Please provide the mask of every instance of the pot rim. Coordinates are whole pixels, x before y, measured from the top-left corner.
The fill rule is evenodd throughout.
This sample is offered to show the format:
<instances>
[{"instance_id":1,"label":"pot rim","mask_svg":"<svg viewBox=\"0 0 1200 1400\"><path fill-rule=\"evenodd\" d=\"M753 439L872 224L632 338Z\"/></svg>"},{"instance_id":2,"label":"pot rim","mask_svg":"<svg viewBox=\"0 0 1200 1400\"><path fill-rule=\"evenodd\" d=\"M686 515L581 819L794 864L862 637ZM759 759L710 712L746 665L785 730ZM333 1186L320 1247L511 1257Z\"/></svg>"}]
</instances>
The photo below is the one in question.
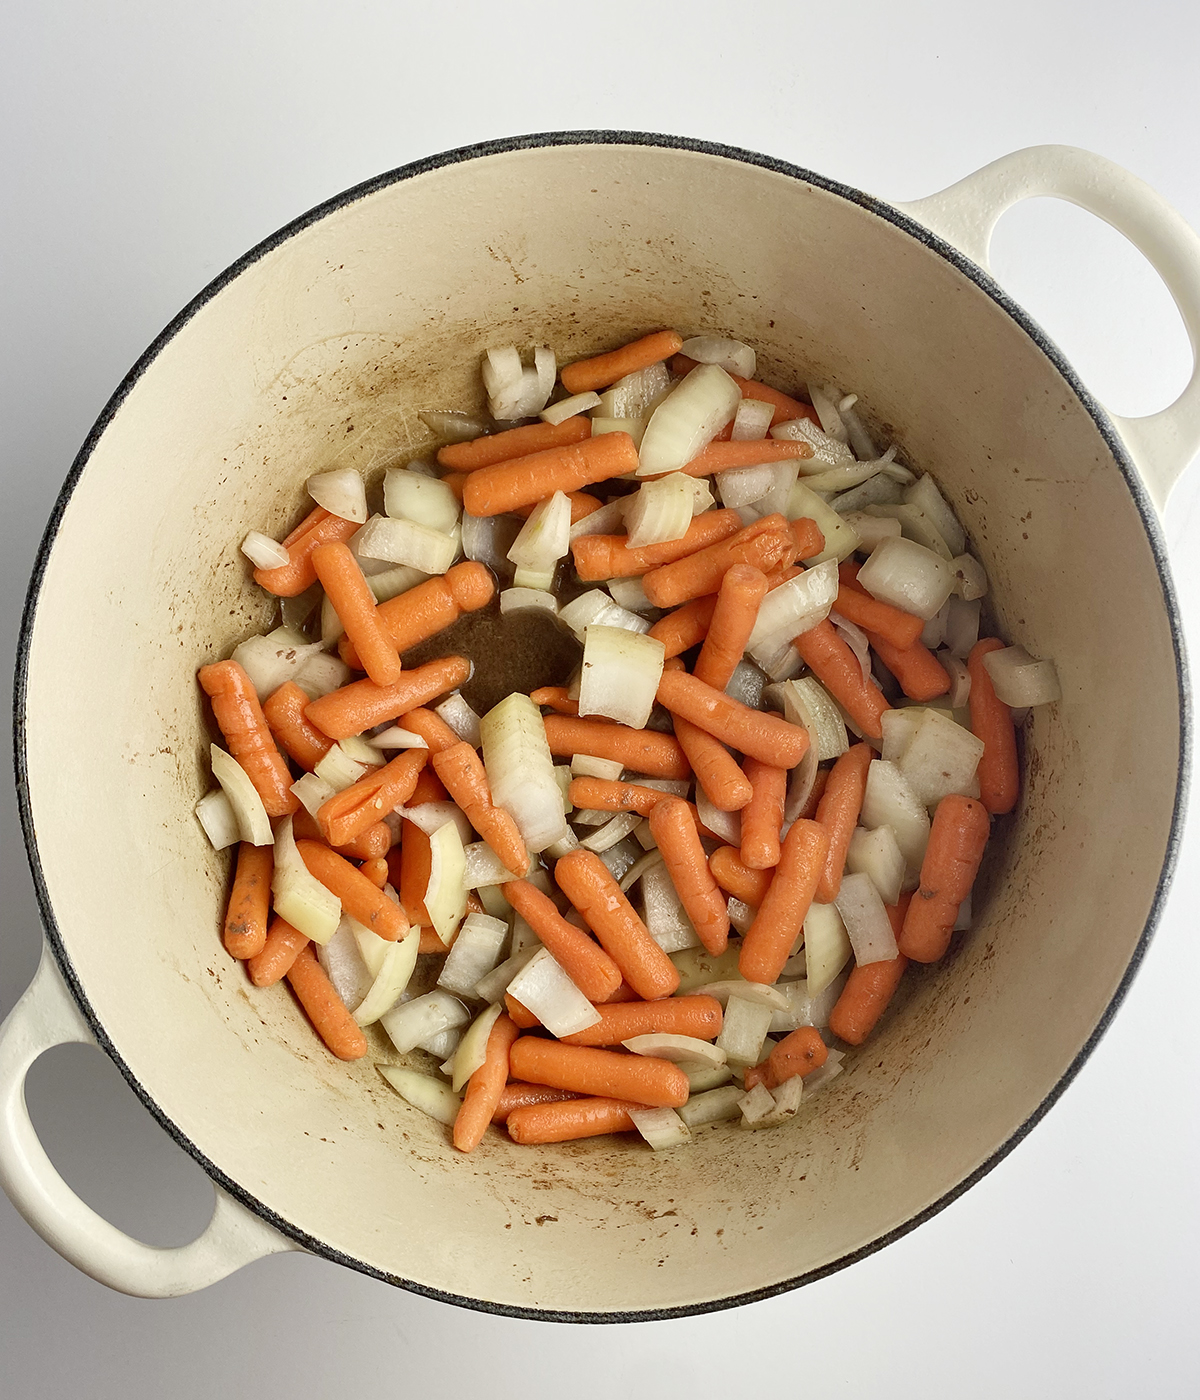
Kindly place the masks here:
<instances>
[{"instance_id":1,"label":"pot rim","mask_svg":"<svg viewBox=\"0 0 1200 1400\"><path fill-rule=\"evenodd\" d=\"M830 1275L882 1249L942 1211L1002 1161L1055 1104L1099 1042L1128 991L1160 919L1179 855L1191 764L1193 717L1181 617L1160 521L1126 447L1107 414L1045 332L985 271L933 232L887 202L783 160L736 147L682 136L619 130L582 130L533 133L462 146L397 167L322 201L251 248L202 289L162 330L122 380L88 433L59 492L40 543L23 609L14 677L14 764L21 826L46 938L64 979L96 1039L152 1116L224 1191L307 1251L418 1295L481 1312L529 1320L600 1324L667 1320L721 1311L783 1294ZM445 167L515 151L571 145L626 145L689 151L759 167L815 187L860 206L926 246L968 278L1019 325L1060 374L1094 422L1124 478L1145 530L1159 577L1173 645L1180 718L1179 773L1165 855L1149 914L1119 985L1089 1037L1044 1099L985 1161L933 1203L875 1239L818 1268L764 1287L698 1303L616 1312L594 1312L518 1306L447 1292L386 1272L314 1238L269 1208L222 1171L174 1122L136 1078L96 1014L68 956L48 894L29 799L25 715L31 635L46 567L69 499L102 434L136 384L165 347L209 301L258 260L321 219L389 186Z\"/></svg>"}]
</instances>

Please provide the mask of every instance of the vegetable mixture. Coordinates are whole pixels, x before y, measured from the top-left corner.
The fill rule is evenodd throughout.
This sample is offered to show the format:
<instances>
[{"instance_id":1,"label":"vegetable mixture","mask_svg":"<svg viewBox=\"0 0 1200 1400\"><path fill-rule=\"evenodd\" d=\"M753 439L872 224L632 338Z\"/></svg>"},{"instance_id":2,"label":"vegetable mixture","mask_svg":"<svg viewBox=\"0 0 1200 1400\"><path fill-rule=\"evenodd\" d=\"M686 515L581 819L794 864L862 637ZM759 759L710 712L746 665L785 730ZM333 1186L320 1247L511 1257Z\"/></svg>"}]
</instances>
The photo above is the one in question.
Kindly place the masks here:
<instances>
[{"instance_id":1,"label":"vegetable mixture","mask_svg":"<svg viewBox=\"0 0 1200 1400\"><path fill-rule=\"evenodd\" d=\"M238 847L223 940L259 989L285 980L327 1048L345 1061L371 1053L364 1027L380 1026L404 1065L374 1036L379 1071L409 1103L451 1127L455 1147L469 1153L495 1122L518 1144L636 1131L656 1150L684 1144L703 1126L731 1119L756 1129L786 1123L880 1022L910 962L935 963L971 921L971 892L995 818L1013 810L1020 790L1016 728L1028 707L1060 698L1054 666L979 630L987 577L937 484L877 448L850 394L810 381L805 402L757 381L755 350L736 340L659 331L614 351L558 368L553 351L488 350L481 367L490 420L450 411L421 415L442 442L435 459L385 471L381 514L369 514L367 482L353 469L323 471L307 481L314 508L282 543L253 531L242 544L259 586L281 599L282 625L198 672L226 746L210 749L215 787L196 808L214 848ZM488 673L551 666L473 707Z\"/></svg>"}]
</instances>

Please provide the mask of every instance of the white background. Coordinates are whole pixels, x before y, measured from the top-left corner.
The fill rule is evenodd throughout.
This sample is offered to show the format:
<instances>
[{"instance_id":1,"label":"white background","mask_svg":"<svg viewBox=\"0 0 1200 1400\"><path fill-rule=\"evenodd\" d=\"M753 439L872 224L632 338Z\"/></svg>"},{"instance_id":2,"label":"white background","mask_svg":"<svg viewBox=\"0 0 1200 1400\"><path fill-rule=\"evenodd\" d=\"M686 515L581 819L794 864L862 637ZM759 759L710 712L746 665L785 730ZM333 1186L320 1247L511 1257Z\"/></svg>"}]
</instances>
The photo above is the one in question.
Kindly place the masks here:
<instances>
[{"instance_id":1,"label":"white background","mask_svg":"<svg viewBox=\"0 0 1200 1400\"><path fill-rule=\"evenodd\" d=\"M1195 99L1200 12L1190 0L1047 0L725 4L615 0L603 6L228 0L56 3L8 7L0 91L3 328L0 601L6 666L15 648L22 593L51 503L86 432L126 370L170 317L241 252L305 209L363 178L427 154L480 139L549 129L623 127L709 138L773 154L889 199L919 198L1012 148L1058 141L1099 150L1141 175L1200 227L1200 110ZM190 1299L152 1304L112 1294L62 1263L0 1197L0 1385L9 1397L304 1397L479 1390L497 1397L737 1394L1048 1397L1191 1396L1200 1392L1196 1329L1200 1115L1196 1008L1200 830L1194 821L1165 920L1115 1026L1047 1121L983 1182L930 1223L871 1259L799 1292L726 1314L638 1327L568 1327L490 1318L431 1303L306 1256L273 1257ZM1089 385L1117 412L1162 407L1185 382L1191 363L1179 318L1147 265L1111 231L1067 205L1037 200L1003 219L993 248L996 275L1057 339ZM204 1176L150 1121L103 1056L77 1047L48 1054L30 1077L29 1102L50 1153L85 1197L117 1223L158 1244L181 1243L202 1228L212 1198ZM4 795L1 1014L13 1004L37 965L39 925L10 794ZM1195 653L1200 653L1200 472L1192 468L1165 520ZM1120 638L1113 638L1113 684L1120 682Z\"/></svg>"}]
</instances>

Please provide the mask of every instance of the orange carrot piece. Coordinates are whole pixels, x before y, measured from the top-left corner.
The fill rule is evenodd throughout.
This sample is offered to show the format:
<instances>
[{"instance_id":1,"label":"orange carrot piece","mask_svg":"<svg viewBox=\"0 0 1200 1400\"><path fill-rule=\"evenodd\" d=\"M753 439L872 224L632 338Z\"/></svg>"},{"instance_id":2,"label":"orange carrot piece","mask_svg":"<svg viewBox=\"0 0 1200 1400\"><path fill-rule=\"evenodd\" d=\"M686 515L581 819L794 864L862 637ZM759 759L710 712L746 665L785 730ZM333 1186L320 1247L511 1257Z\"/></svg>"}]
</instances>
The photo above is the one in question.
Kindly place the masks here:
<instances>
[{"instance_id":1,"label":"orange carrot piece","mask_svg":"<svg viewBox=\"0 0 1200 1400\"><path fill-rule=\"evenodd\" d=\"M553 709L556 713L572 717L578 717L579 702L569 698L566 686L547 686L531 691L530 697L536 705Z\"/></svg>"},{"instance_id":2,"label":"orange carrot piece","mask_svg":"<svg viewBox=\"0 0 1200 1400\"><path fill-rule=\"evenodd\" d=\"M278 750L249 677L239 664L230 660L203 666L198 673L198 680L210 698L214 716L232 755L247 774L262 800L269 817L289 815L299 807L299 801L291 791L292 777L285 760Z\"/></svg>"},{"instance_id":3,"label":"orange carrot piece","mask_svg":"<svg viewBox=\"0 0 1200 1400\"><path fill-rule=\"evenodd\" d=\"M758 869L747 867L741 859L737 847L723 846L715 850L709 858L709 868L719 886L730 895L751 907L757 909L765 898L774 874L774 869Z\"/></svg>"},{"instance_id":4,"label":"orange carrot piece","mask_svg":"<svg viewBox=\"0 0 1200 1400\"><path fill-rule=\"evenodd\" d=\"M693 670L694 677L719 690L724 690L742 658L768 587L767 577L762 571L751 566L735 564L724 573L717 595L717 601L705 640Z\"/></svg>"},{"instance_id":5,"label":"orange carrot piece","mask_svg":"<svg viewBox=\"0 0 1200 1400\"><path fill-rule=\"evenodd\" d=\"M401 843L389 855L389 868L400 897L402 906L411 925L422 927L422 940L432 923L424 902L431 873L431 845L429 835L409 819L401 823Z\"/></svg>"},{"instance_id":6,"label":"orange carrot piece","mask_svg":"<svg viewBox=\"0 0 1200 1400\"><path fill-rule=\"evenodd\" d=\"M616 350L564 366L559 373L562 383L570 395L606 388L627 375L669 358L678 353L683 342L678 333L672 330L665 330L647 335Z\"/></svg>"},{"instance_id":7,"label":"orange carrot piece","mask_svg":"<svg viewBox=\"0 0 1200 1400\"><path fill-rule=\"evenodd\" d=\"M927 963L939 960L948 948L960 905L972 888L991 829L987 809L977 800L952 794L940 800L933 817L928 847L922 864L920 886L911 900L898 943L899 951L912 961Z\"/></svg>"},{"instance_id":8,"label":"orange carrot piece","mask_svg":"<svg viewBox=\"0 0 1200 1400\"><path fill-rule=\"evenodd\" d=\"M392 844L391 830L383 821L374 823L348 842L335 847L338 853L350 859L363 860L386 856ZM324 833L316 820L302 806L292 816L294 837L298 840L302 838L322 842L326 840Z\"/></svg>"},{"instance_id":9,"label":"orange carrot piece","mask_svg":"<svg viewBox=\"0 0 1200 1400\"><path fill-rule=\"evenodd\" d=\"M246 965L251 982L257 987L271 986L283 979L299 954L311 940L277 915L271 921L262 950L247 960Z\"/></svg>"},{"instance_id":10,"label":"orange carrot piece","mask_svg":"<svg viewBox=\"0 0 1200 1400\"><path fill-rule=\"evenodd\" d=\"M566 757L582 754L619 761L628 769L649 776L679 780L690 777L691 769L677 740L671 736L648 730L639 730L599 720L575 718L563 715L546 715L543 720L551 755Z\"/></svg>"},{"instance_id":11,"label":"orange carrot piece","mask_svg":"<svg viewBox=\"0 0 1200 1400\"><path fill-rule=\"evenodd\" d=\"M433 767L427 766L420 774L416 787L407 805L411 807L428 803L448 800L449 795Z\"/></svg>"},{"instance_id":12,"label":"orange carrot piece","mask_svg":"<svg viewBox=\"0 0 1200 1400\"><path fill-rule=\"evenodd\" d=\"M852 1045L860 1045L867 1039L889 1004L908 964L908 959L900 952L894 959L853 967L830 1016L829 1027L837 1037ZM910 893L903 893L895 906L885 906L897 940L902 932L904 920L912 897Z\"/></svg>"},{"instance_id":13,"label":"orange carrot piece","mask_svg":"<svg viewBox=\"0 0 1200 1400\"><path fill-rule=\"evenodd\" d=\"M771 403L775 410L770 426L804 417L819 425L819 416L811 405L799 401L763 383L731 375L741 392L742 397ZM684 376L699 363L684 355L678 354L672 358L671 365L672 374Z\"/></svg>"},{"instance_id":14,"label":"orange carrot piece","mask_svg":"<svg viewBox=\"0 0 1200 1400\"><path fill-rule=\"evenodd\" d=\"M895 677L907 697L922 702L926 702L946 693L950 688L950 677L932 652L919 640L905 648L898 648L880 634L867 631L868 640L882 662Z\"/></svg>"},{"instance_id":15,"label":"orange carrot piece","mask_svg":"<svg viewBox=\"0 0 1200 1400\"><path fill-rule=\"evenodd\" d=\"M686 474L697 477L710 475L730 469L797 459L808 459L814 454L811 445L801 440L781 440L761 439L748 441L713 441L681 468Z\"/></svg>"},{"instance_id":16,"label":"orange carrot piece","mask_svg":"<svg viewBox=\"0 0 1200 1400\"><path fill-rule=\"evenodd\" d=\"M409 800L414 790L418 777L428 758L428 750L411 749L403 751L385 765L368 773L361 779L330 797L318 810L316 818L324 839L333 847L343 847Z\"/></svg>"},{"instance_id":17,"label":"orange carrot piece","mask_svg":"<svg viewBox=\"0 0 1200 1400\"><path fill-rule=\"evenodd\" d=\"M296 597L314 583L317 577L312 558L313 550L322 545L347 541L361 528L359 524L334 515L318 506L282 543L289 553L289 563L269 569L256 568L253 575L257 583L270 593L283 597Z\"/></svg>"},{"instance_id":18,"label":"orange carrot piece","mask_svg":"<svg viewBox=\"0 0 1200 1400\"><path fill-rule=\"evenodd\" d=\"M504 998L506 1010L509 1016L520 1029L532 1029L540 1027L540 1021L531 1011L510 994L506 993Z\"/></svg>"},{"instance_id":19,"label":"orange carrot piece","mask_svg":"<svg viewBox=\"0 0 1200 1400\"><path fill-rule=\"evenodd\" d=\"M825 538L816 521L806 517L799 517L791 522L791 533L794 541L796 557L804 561L810 560L825 550Z\"/></svg>"},{"instance_id":20,"label":"orange carrot piece","mask_svg":"<svg viewBox=\"0 0 1200 1400\"><path fill-rule=\"evenodd\" d=\"M401 907L393 902L351 863L325 846L309 840L301 840L296 843L301 857L310 873L341 900L344 912L388 941L397 941L409 932L409 922Z\"/></svg>"},{"instance_id":21,"label":"orange carrot piece","mask_svg":"<svg viewBox=\"0 0 1200 1400\"><path fill-rule=\"evenodd\" d=\"M556 882L595 933L601 945L617 965L625 979L645 1001L671 995L679 985L680 974L650 934L607 868L596 853L580 848L559 859L554 872Z\"/></svg>"},{"instance_id":22,"label":"orange carrot piece","mask_svg":"<svg viewBox=\"0 0 1200 1400\"><path fill-rule=\"evenodd\" d=\"M431 755L453 747L460 742L458 734L438 715L433 711L423 707L417 707L402 716L398 722L399 727L406 729L424 739Z\"/></svg>"},{"instance_id":23,"label":"orange carrot piece","mask_svg":"<svg viewBox=\"0 0 1200 1400\"><path fill-rule=\"evenodd\" d=\"M775 714L754 710L685 672L664 670L656 697L672 714L681 716L746 755L790 769L799 763L809 748L808 732Z\"/></svg>"},{"instance_id":24,"label":"orange carrot piece","mask_svg":"<svg viewBox=\"0 0 1200 1400\"><path fill-rule=\"evenodd\" d=\"M450 945L444 942L432 927L420 929L419 952L423 955L444 955L450 951Z\"/></svg>"},{"instance_id":25,"label":"orange carrot piece","mask_svg":"<svg viewBox=\"0 0 1200 1400\"><path fill-rule=\"evenodd\" d=\"M350 1061L362 1058L367 1052L367 1043L362 1031L357 1025L317 960L311 946L300 949L286 975L287 979L314 1028L328 1049L339 1059Z\"/></svg>"},{"instance_id":26,"label":"orange carrot piece","mask_svg":"<svg viewBox=\"0 0 1200 1400\"><path fill-rule=\"evenodd\" d=\"M622 812L637 812L646 817L669 795L660 790L629 783L584 776L573 779L568 790L568 799L575 807L586 810Z\"/></svg>"},{"instance_id":27,"label":"orange carrot piece","mask_svg":"<svg viewBox=\"0 0 1200 1400\"><path fill-rule=\"evenodd\" d=\"M968 667L971 683L968 699L972 733L985 744L977 771L982 803L991 814L1004 814L1013 810L1019 793L1019 782L1015 730L1010 708L997 697L989 674L983 662L984 656L1005 646L997 637L979 640L968 656Z\"/></svg>"},{"instance_id":28,"label":"orange carrot piece","mask_svg":"<svg viewBox=\"0 0 1200 1400\"><path fill-rule=\"evenodd\" d=\"M494 581L486 568L478 562L466 561L453 566L442 576L429 579L379 605L377 611L379 624L399 653L404 653L449 627L465 612L477 611L490 603L495 591ZM348 632L339 642L339 655L353 669L365 669Z\"/></svg>"},{"instance_id":29,"label":"orange carrot piece","mask_svg":"<svg viewBox=\"0 0 1200 1400\"><path fill-rule=\"evenodd\" d=\"M826 831L828 838L828 851L815 898L821 903L832 903L840 890L847 851L862 808L869 765L876 753L867 743L858 743L841 755L831 771L817 810L816 820Z\"/></svg>"},{"instance_id":30,"label":"orange carrot piece","mask_svg":"<svg viewBox=\"0 0 1200 1400\"><path fill-rule=\"evenodd\" d=\"M567 492L567 496L570 503L570 521L572 525L601 508L602 502L596 497L586 492ZM513 514L526 518L531 515L537 503L527 505L516 508Z\"/></svg>"},{"instance_id":31,"label":"orange carrot piece","mask_svg":"<svg viewBox=\"0 0 1200 1400\"><path fill-rule=\"evenodd\" d=\"M740 974L749 981L773 984L780 975L813 900L828 850L828 836L825 828L817 823L800 819L794 822L782 844L781 857L770 886L744 939L739 961Z\"/></svg>"},{"instance_id":32,"label":"orange carrot piece","mask_svg":"<svg viewBox=\"0 0 1200 1400\"><path fill-rule=\"evenodd\" d=\"M470 743L462 741L433 755L433 766L449 793L475 829L507 869L522 877L530 867L530 855L516 822L506 809L493 805L490 787L482 760Z\"/></svg>"},{"instance_id":33,"label":"orange carrot piece","mask_svg":"<svg viewBox=\"0 0 1200 1400\"><path fill-rule=\"evenodd\" d=\"M583 994L594 1003L604 1001L618 989L622 982L621 970L609 955L581 929L570 923L561 915L551 899L526 880L518 880L503 884L502 890L511 905L530 925L552 955Z\"/></svg>"},{"instance_id":34,"label":"orange carrot piece","mask_svg":"<svg viewBox=\"0 0 1200 1400\"><path fill-rule=\"evenodd\" d=\"M496 1108L492 1116L492 1123L501 1124L506 1122L510 1113L516 1109L540 1104L555 1103L574 1100L578 1097L569 1091L560 1090L545 1086L515 1082L507 1084L501 1092Z\"/></svg>"},{"instance_id":35,"label":"orange carrot piece","mask_svg":"<svg viewBox=\"0 0 1200 1400\"><path fill-rule=\"evenodd\" d=\"M312 771L333 745L333 741L309 723L303 714L311 698L296 683L287 680L263 704L264 716L278 747L306 771Z\"/></svg>"},{"instance_id":36,"label":"orange carrot piece","mask_svg":"<svg viewBox=\"0 0 1200 1400\"><path fill-rule=\"evenodd\" d=\"M726 903L708 867L703 847L689 804L681 799L672 797L658 804L650 815L650 827L680 900L702 943L711 954L718 955L726 950L730 926Z\"/></svg>"},{"instance_id":37,"label":"orange carrot piece","mask_svg":"<svg viewBox=\"0 0 1200 1400\"><path fill-rule=\"evenodd\" d=\"M752 788L736 761L722 742L707 731L673 713L675 733L700 786L714 807L721 811L743 810L752 798Z\"/></svg>"},{"instance_id":38,"label":"orange carrot piece","mask_svg":"<svg viewBox=\"0 0 1200 1400\"><path fill-rule=\"evenodd\" d=\"M336 543L317 547L312 554L312 562L326 595L345 631L345 636L360 660L360 666L377 685L386 686L398 680L402 672L399 655L378 614L374 595L354 556L346 544Z\"/></svg>"},{"instance_id":39,"label":"orange carrot piece","mask_svg":"<svg viewBox=\"0 0 1200 1400\"><path fill-rule=\"evenodd\" d=\"M456 472L469 472L551 448L579 442L591 436L592 425L589 418L578 415L556 425L542 422L480 437L469 441L446 445L437 451L438 464Z\"/></svg>"},{"instance_id":40,"label":"orange carrot piece","mask_svg":"<svg viewBox=\"0 0 1200 1400\"><path fill-rule=\"evenodd\" d=\"M834 608L839 615L863 629L885 639L894 647L906 648L919 641L924 625L921 619L876 599L854 584L848 583L843 574Z\"/></svg>"},{"instance_id":41,"label":"orange carrot piece","mask_svg":"<svg viewBox=\"0 0 1200 1400\"><path fill-rule=\"evenodd\" d=\"M460 656L447 656L406 672L394 685L380 687L368 679L353 682L310 703L306 710L308 720L333 740L360 734L373 726L393 720L464 683L471 674L471 662Z\"/></svg>"},{"instance_id":42,"label":"orange carrot piece","mask_svg":"<svg viewBox=\"0 0 1200 1400\"><path fill-rule=\"evenodd\" d=\"M382 890L389 881L390 875L386 858L381 856L365 860L359 868L361 873L377 888Z\"/></svg>"},{"instance_id":43,"label":"orange carrot piece","mask_svg":"<svg viewBox=\"0 0 1200 1400\"><path fill-rule=\"evenodd\" d=\"M753 790L751 801L742 811L740 858L744 865L755 870L768 870L777 865L780 857L780 831L782 827L788 777L785 769L748 757L743 764L745 775Z\"/></svg>"},{"instance_id":44,"label":"orange carrot piece","mask_svg":"<svg viewBox=\"0 0 1200 1400\"><path fill-rule=\"evenodd\" d=\"M464 1098L453 1125L453 1141L456 1149L470 1153L477 1147L493 1117L508 1078L510 1048L519 1035L519 1029L508 1016L501 1014L491 1028L486 1046L484 1063L470 1076Z\"/></svg>"},{"instance_id":45,"label":"orange carrot piece","mask_svg":"<svg viewBox=\"0 0 1200 1400\"><path fill-rule=\"evenodd\" d=\"M665 659L671 659L701 642L707 634L716 606L716 594L692 599L657 621L650 629L649 636L664 643Z\"/></svg>"},{"instance_id":46,"label":"orange carrot piece","mask_svg":"<svg viewBox=\"0 0 1200 1400\"><path fill-rule=\"evenodd\" d=\"M820 768L816 773L813 785L808 798L797 816L814 821L828 781L831 769Z\"/></svg>"},{"instance_id":47,"label":"orange carrot piece","mask_svg":"<svg viewBox=\"0 0 1200 1400\"><path fill-rule=\"evenodd\" d=\"M754 522L729 538L676 561L651 570L643 576L643 587L653 606L667 608L717 591L726 571L736 564L747 564L767 572L781 563L791 563L796 556L796 546L787 521L781 514L773 514Z\"/></svg>"},{"instance_id":48,"label":"orange carrot piece","mask_svg":"<svg viewBox=\"0 0 1200 1400\"><path fill-rule=\"evenodd\" d=\"M685 534L677 540L631 549L627 543L628 535L584 535L572 542L571 550L577 574L584 582L642 575L648 571L679 560L732 537L742 530L741 518L734 510L708 510L694 517Z\"/></svg>"},{"instance_id":49,"label":"orange carrot piece","mask_svg":"<svg viewBox=\"0 0 1200 1400\"><path fill-rule=\"evenodd\" d=\"M637 451L629 434L615 431L577 443L553 448L473 472L464 484L463 500L466 511L479 518L513 511L523 505L535 503L552 495L557 491L571 492L636 470L638 463Z\"/></svg>"},{"instance_id":50,"label":"orange carrot piece","mask_svg":"<svg viewBox=\"0 0 1200 1400\"><path fill-rule=\"evenodd\" d=\"M538 1145L586 1138L636 1130L628 1109L643 1106L602 1097L571 1098L564 1102L532 1104L511 1109L506 1126L513 1141L521 1145Z\"/></svg>"},{"instance_id":51,"label":"orange carrot piece","mask_svg":"<svg viewBox=\"0 0 1200 1400\"><path fill-rule=\"evenodd\" d=\"M876 739L882 739L881 715L891 707L873 681L864 679L859 661L827 619L794 639L792 644L822 684L847 712L865 736Z\"/></svg>"},{"instance_id":52,"label":"orange carrot piece","mask_svg":"<svg viewBox=\"0 0 1200 1400\"><path fill-rule=\"evenodd\" d=\"M257 847L243 840L239 845L235 874L224 923L224 944L231 957L245 961L261 952L266 942L273 867L273 847L267 846Z\"/></svg>"},{"instance_id":53,"label":"orange carrot piece","mask_svg":"<svg viewBox=\"0 0 1200 1400\"><path fill-rule=\"evenodd\" d=\"M797 1029L775 1045L766 1061L746 1071L744 1083L748 1090L756 1083L762 1083L767 1089L774 1089L789 1079L795 1077L806 1077L826 1062L829 1052L818 1030L808 1025Z\"/></svg>"},{"instance_id":54,"label":"orange carrot piece","mask_svg":"<svg viewBox=\"0 0 1200 1400\"><path fill-rule=\"evenodd\" d=\"M524 1081L543 1084L584 1094L616 1098L642 1105L679 1107L686 1102L689 1093L687 1077L677 1065L655 1057L617 1053L610 1050L572 1045L531 1036L521 1036L510 1049L510 1067L514 1076Z\"/></svg>"},{"instance_id":55,"label":"orange carrot piece","mask_svg":"<svg viewBox=\"0 0 1200 1400\"><path fill-rule=\"evenodd\" d=\"M562 1039L563 1044L599 1047L616 1046L633 1037L655 1033L678 1034L702 1040L713 1040L720 1034L723 1022L721 1003L711 996L700 994L666 998L650 1002L634 1001L596 1006L601 1021Z\"/></svg>"}]
</instances>

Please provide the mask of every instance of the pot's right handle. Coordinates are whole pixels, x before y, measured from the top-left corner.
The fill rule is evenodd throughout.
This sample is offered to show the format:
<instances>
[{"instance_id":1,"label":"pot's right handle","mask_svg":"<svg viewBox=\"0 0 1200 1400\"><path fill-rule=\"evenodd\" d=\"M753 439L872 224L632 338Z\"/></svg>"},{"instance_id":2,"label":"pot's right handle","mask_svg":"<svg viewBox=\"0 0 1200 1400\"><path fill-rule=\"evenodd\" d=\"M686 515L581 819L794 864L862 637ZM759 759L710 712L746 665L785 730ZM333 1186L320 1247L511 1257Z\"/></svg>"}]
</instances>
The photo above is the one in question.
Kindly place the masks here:
<instances>
[{"instance_id":1,"label":"pot's right handle","mask_svg":"<svg viewBox=\"0 0 1200 1400\"><path fill-rule=\"evenodd\" d=\"M1094 153L1068 146L1048 145L1025 148L995 161L940 192L919 201L895 205L987 270L991 232L1002 213L1020 200L1040 196L1058 197L1080 206L1113 226L1139 249L1159 273L1181 313L1193 350L1193 371L1188 384L1173 404L1157 413L1136 419L1109 415L1126 444L1150 496L1161 515L1172 487L1200 447L1200 236L1155 190L1120 166Z\"/></svg>"}]
</instances>

